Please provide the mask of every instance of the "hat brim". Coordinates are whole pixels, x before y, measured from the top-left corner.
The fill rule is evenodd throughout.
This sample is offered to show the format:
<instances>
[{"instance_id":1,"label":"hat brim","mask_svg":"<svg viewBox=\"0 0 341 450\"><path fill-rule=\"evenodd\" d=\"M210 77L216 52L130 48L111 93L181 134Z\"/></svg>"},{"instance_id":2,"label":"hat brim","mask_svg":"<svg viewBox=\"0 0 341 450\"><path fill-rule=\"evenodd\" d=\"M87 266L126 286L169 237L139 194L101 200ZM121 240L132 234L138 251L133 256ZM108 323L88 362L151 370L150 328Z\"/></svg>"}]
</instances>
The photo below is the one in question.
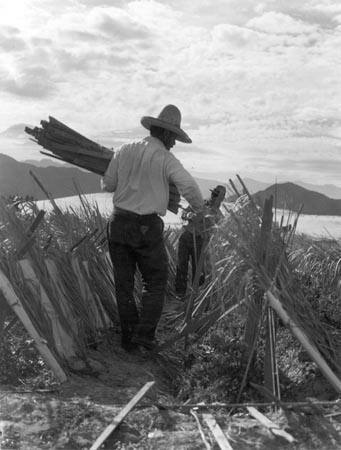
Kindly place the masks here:
<instances>
[{"instance_id":1,"label":"hat brim","mask_svg":"<svg viewBox=\"0 0 341 450\"><path fill-rule=\"evenodd\" d=\"M141 118L141 122L142 126L149 130L151 126L154 126L166 129L173 132L176 136L175 139L182 142L187 143L192 143L192 141L188 135L180 128L176 126L162 120L149 116L144 116Z\"/></svg>"}]
</instances>

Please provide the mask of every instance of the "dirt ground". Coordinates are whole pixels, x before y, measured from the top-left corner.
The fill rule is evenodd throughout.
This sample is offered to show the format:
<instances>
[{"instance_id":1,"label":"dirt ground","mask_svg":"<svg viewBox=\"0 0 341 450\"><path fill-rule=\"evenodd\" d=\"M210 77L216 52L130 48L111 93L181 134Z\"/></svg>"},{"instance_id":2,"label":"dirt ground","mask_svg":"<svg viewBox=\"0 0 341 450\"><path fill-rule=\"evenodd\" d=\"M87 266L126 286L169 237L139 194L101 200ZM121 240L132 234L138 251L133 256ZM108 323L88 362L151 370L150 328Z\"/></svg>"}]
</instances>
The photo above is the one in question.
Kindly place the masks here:
<instances>
[{"instance_id":1,"label":"dirt ground","mask_svg":"<svg viewBox=\"0 0 341 450\"><path fill-rule=\"evenodd\" d=\"M89 355L94 363L98 372L96 376L72 375L67 382L54 386L50 389L36 389L28 385L19 390L9 386L0 386L0 450L11 449L33 450L48 449L62 449L69 450L88 449L123 406L131 399L146 382L155 380L155 385L110 437L102 448L109 449L199 449L205 448L195 419L188 410L162 409L160 405L173 405L176 401L173 395L171 379L172 375L167 367L162 367L162 359L152 358L145 355L128 354L121 349L117 341L111 348L105 347L92 350ZM292 409L284 411L263 411L265 415L290 433L297 441L292 445L281 437L277 437L248 414L246 409L235 410L231 415L228 410L215 410L211 411L228 438L233 449L284 449L289 447L300 450L341 448L341 401L332 407L326 408L308 407L304 409ZM212 449L219 448L215 442L213 436L202 419L200 409L197 413L207 440Z\"/></svg>"}]
</instances>

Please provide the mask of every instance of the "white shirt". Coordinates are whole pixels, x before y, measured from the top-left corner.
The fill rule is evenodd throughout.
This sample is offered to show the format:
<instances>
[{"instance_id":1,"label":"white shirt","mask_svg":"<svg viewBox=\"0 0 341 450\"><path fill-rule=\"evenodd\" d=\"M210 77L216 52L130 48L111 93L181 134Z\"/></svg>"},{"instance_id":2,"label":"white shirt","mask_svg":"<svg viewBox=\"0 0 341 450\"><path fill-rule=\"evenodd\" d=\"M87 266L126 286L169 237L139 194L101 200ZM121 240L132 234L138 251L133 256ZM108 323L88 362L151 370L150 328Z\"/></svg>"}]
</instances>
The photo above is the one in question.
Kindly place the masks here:
<instances>
[{"instance_id":1,"label":"white shirt","mask_svg":"<svg viewBox=\"0 0 341 450\"><path fill-rule=\"evenodd\" d=\"M204 204L203 197L195 180L174 155L168 151L160 140L149 135L141 141L123 145L115 152L101 181L102 189L114 193L113 200L114 205L120 208L140 214L147 214L156 213L162 216L166 214L169 198L169 183L174 183L182 196L186 199L195 211L201 210Z\"/></svg>"}]
</instances>

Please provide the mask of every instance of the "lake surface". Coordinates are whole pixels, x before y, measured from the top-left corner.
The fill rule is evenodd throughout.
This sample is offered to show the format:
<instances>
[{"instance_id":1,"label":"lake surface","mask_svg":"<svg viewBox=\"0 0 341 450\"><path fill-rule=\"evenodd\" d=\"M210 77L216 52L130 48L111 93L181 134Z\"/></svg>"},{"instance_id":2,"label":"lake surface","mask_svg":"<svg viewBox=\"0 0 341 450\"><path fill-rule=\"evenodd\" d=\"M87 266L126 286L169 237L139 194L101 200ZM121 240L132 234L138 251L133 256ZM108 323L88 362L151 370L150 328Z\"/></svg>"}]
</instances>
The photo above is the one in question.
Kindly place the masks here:
<instances>
[{"instance_id":1,"label":"lake surface","mask_svg":"<svg viewBox=\"0 0 341 450\"><path fill-rule=\"evenodd\" d=\"M332 237L336 239L341 239L341 216L328 216L302 215L298 218L297 233L304 233L316 237ZM90 203L97 203L100 212L104 215L109 215L112 210L112 194L106 193L98 193L96 194L87 194L86 197ZM72 196L54 200L61 209L71 206L76 209L81 208L81 204L78 196ZM163 219L165 224L172 225L181 224L180 214L176 215L168 211L167 214ZM47 211L51 210L51 206L50 202L46 200L42 200L37 202L39 208ZM283 224L287 224L288 213L284 211L284 219ZM277 220L279 220L282 213L277 213ZM289 222L293 224L293 217Z\"/></svg>"}]
</instances>

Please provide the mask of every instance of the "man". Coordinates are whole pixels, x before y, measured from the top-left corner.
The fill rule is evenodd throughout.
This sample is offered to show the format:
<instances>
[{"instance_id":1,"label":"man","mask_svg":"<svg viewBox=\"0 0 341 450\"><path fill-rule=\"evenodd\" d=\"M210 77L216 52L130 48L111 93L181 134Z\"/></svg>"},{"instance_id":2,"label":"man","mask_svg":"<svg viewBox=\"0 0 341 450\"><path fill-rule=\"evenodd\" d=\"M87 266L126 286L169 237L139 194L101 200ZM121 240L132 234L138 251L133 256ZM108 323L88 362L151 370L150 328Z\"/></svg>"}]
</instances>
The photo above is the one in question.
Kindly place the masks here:
<instances>
[{"instance_id":1,"label":"man","mask_svg":"<svg viewBox=\"0 0 341 450\"><path fill-rule=\"evenodd\" d=\"M218 223L223 216L220 210L220 206L226 194L226 188L221 185L217 185L211 192L211 198L205 202L206 209L205 216L193 214L190 207L183 211L182 218L189 222L184 227L179 239L178 248L178 261L176 273L175 288L177 296L183 300L186 294L188 273L188 269L189 261L191 261L192 273L192 285L194 281L198 263L205 239L209 239L209 234L213 226ZM205 271L203 266L199 280L199 285L203 284L205 280Z\"/></svg>"},{"instance_id":2,"label":"man","mask_svg":"<svg viewBox=\"0 0 341 450\"><path fill-rule=\"evenodd\" d=\"M181 128L181 113L175 105L167 105L156 118L148 116L142 117L141 124L150 131L150 135L139 142L123 145L115 153L102 180L102 188L113 193L114 210L108 225L108 239L110 256L113 264L117 304L121 326L121 344L128 352L140 344L149 350L155 347L155 332L162 312L168 273L168 261L163 239L163 220L159 217L166 214L169 195L169 184L173 183L195 211L200 212L204 205L203 199L198 186L193 178L169 150L175 145L176 140L187 143L193 142ZM143 290L139 315L134 298L134 278L137 267L140 271L143 283Z\"/></svg>"}]
</instances>

